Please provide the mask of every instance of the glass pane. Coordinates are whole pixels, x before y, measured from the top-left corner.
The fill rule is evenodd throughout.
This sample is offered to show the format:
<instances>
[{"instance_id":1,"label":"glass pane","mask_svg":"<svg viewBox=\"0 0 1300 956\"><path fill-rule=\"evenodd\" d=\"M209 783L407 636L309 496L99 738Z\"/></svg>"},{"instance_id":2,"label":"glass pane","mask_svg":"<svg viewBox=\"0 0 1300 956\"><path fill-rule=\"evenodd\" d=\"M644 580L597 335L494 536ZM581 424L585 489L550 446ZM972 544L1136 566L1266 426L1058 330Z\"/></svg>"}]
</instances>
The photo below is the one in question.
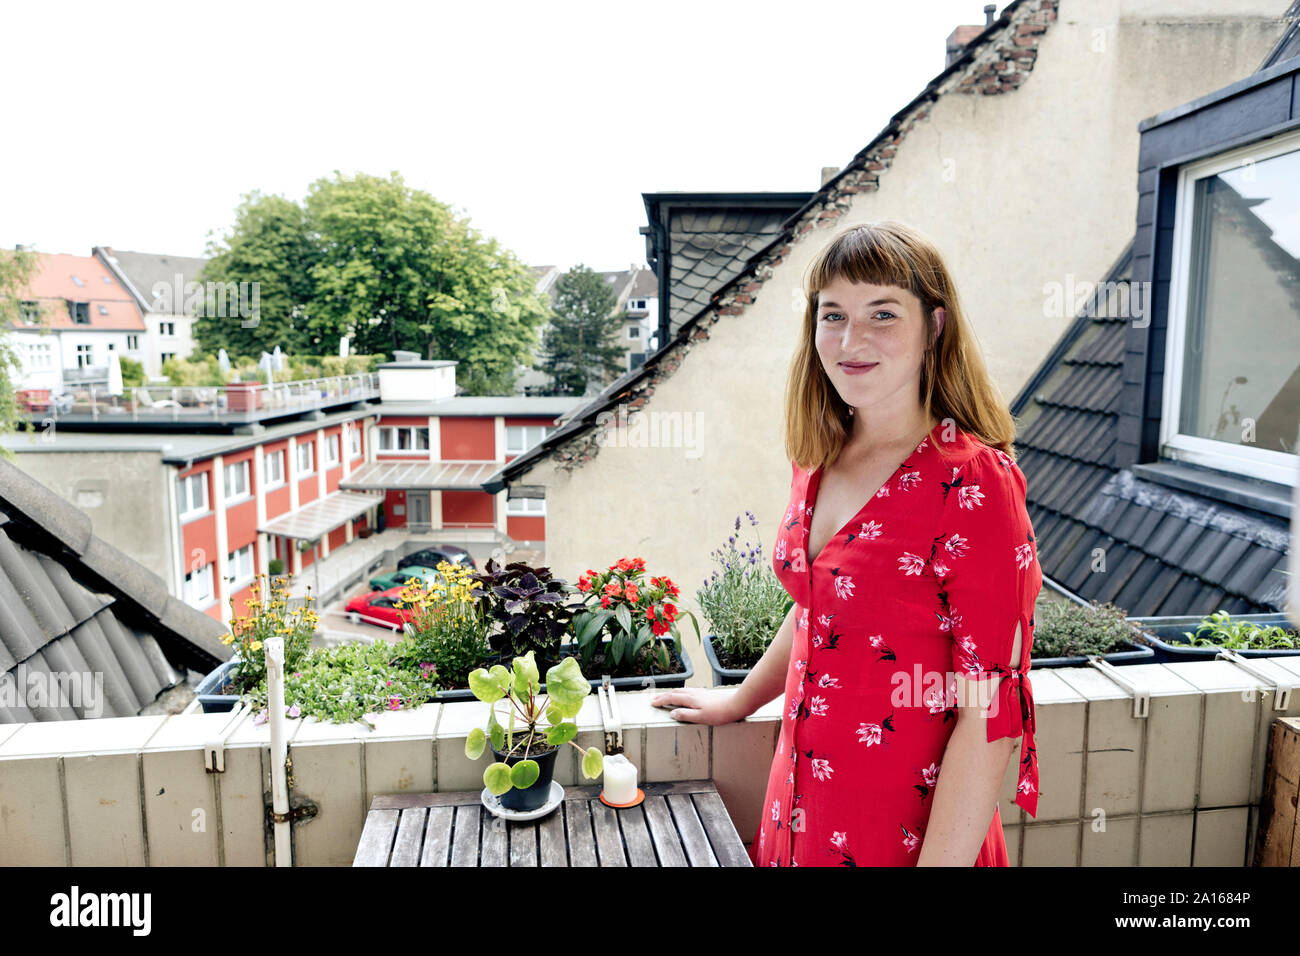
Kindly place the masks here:
<instances>
[{"instance_id":1,"label":"glass pane","mask_svg":"<svg viewBox=\"0 0 1300 956\"><path fill-rule=\"evenodd\" d=\"M1179 429L1184 434L1267 450L1294 453L1300 414L1300 150L1205 177L1196 182L1193 212L1186 335Z\"/></svg>"}]
</instances>

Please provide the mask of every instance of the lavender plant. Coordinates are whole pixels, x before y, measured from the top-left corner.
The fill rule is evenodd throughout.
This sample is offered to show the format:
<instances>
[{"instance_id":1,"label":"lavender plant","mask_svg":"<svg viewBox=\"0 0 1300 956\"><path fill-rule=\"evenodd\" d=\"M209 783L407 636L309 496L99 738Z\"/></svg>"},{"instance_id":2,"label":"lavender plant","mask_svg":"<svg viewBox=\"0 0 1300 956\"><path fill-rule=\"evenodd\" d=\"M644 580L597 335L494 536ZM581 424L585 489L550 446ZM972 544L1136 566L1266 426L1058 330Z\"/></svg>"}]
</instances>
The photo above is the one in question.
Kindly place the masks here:
<instances>
[{"instance_id":1,"label":"lavender plant","mask_svg":"<svg viewBox=\"0 0 1300 956\"><path fill-rule=\"evenodd\" d=\"M721 651L727 666L737 668L752 667L762 656L777 633L793 602L776 576L769 562L764 559L762 546L755 531L755 543L737 544L741 526L741 516L736 516L733 534L729 536L726 546L717 549L710 554L718 565L696 594L697 602L715 638L715 648ZM744 511L751 527L758 526L758 520L751 511Z\"/></svg>"}]
</instances>

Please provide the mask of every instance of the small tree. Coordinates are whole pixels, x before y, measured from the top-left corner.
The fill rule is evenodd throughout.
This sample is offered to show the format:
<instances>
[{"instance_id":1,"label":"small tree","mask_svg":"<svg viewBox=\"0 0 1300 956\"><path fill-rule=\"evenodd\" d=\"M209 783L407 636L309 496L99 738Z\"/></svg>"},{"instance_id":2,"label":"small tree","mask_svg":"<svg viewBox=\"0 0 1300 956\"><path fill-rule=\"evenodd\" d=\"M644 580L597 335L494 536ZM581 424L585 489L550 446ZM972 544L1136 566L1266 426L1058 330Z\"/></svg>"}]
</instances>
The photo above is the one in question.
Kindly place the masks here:
<instances>
[{"instance_id":1,"label":"small tree","mask_svg":"<svg viewBox=\"0 0 1300 956\"><path fill-rule=\"evenodd\" d=\"M23 297L40 269L40 261L36 252L20 248L0 251L0 433L11 433L15 431L19 417L16 394L22 370L22 364L9 333L12 323L21 317L24 309ZM15 453L0 445L0 457L12 460ZM44 325L45 310L41 309L40 324Z\"/></svg>"},{"instance_id":2,"label":"small tree","mask_svg":"<svg viewBox=\"0 0 1300 956\"><path fill-rule=\"evenodd\" d=\"M554 316L544 338L542 368L554 379L556 390L583 394L590 379L602 384L625 369L625 350L619 343L619 336L627 320L626 314L610 315L618 299L603 277L580 263L558 280Z\"/></svg>"}]
</instances>

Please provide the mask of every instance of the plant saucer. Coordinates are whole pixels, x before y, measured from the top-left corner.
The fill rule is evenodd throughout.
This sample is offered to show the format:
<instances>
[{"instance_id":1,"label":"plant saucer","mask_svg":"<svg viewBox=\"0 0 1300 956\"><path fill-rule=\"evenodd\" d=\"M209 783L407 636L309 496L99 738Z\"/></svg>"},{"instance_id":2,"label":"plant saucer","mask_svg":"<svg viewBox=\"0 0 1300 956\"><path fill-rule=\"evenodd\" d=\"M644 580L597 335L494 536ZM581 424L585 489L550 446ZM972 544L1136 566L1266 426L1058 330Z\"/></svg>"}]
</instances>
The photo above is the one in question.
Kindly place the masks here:
<instances>
[{"instance_id":1,"label":"plant saucer","mask_svg":"<svg viewBox=\"0 0 1300 956\"><path fill-rule=\"evenodd\" d=\"M493 815L509 821L519 822L533 820L545 816L558 808L564 797L564 788L553 779L546 803L541 807L534 810L520 811L508 809L502 806L498 797L494 795L485 787L481 793L481 802Z\"/></svg>"},{"instance_id":2,"label":"plant saucer","mask_svg":"<svg viewBox=\"0 0 1300 956\"><path fill-rule=\"evenodd\" d=\"M634 799L626 803L617 804L609 802L605 797L603 790L599 795L600 801L606 805L617 809L634 807L643 802L645 795L642 789L638 788Z\"/></svg>"}]
</instances>

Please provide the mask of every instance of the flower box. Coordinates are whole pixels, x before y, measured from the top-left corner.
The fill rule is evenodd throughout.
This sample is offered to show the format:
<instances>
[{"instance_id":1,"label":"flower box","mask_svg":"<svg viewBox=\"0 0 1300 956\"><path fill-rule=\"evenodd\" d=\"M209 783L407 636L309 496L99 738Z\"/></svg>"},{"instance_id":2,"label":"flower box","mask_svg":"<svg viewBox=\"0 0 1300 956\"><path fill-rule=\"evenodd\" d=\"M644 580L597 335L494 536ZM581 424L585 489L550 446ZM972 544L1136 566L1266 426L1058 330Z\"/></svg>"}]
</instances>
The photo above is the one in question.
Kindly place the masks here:
<instances>
[{"instance_id":1,"label":"flower box","mask_svg":"<svg viewBox=\"0 0 1300 956\"><path fill-rule=\"evenodd\" d=\"M1147 641L1155 654L1151 663L1170 663L1195 660L1213 660L1219 652L1215 647L1191 646L1181 643L1186 631L1196 632L1206 615L1190 616L1137 617L1129 619L1143 631L1139 639ZM1231 620L1265 626L1277 625L1294 631L1295 626L1285 613L1270 612L1259 614L1233 615ZM1300 655L1300 649L1272 648L1252 648L1236 650L1244 658Z\"/></svg>"},{"instance_id":2,"label":"flower box","mask_svg":"<svg viewBox=\"0 0 1300 956\"><path fill-rule=\"evenodd\" d=\"M1134 641L1125 641L1124 644L1133 649L1129 650L1111 651L1101 655L1101 659L1115 665L1124 665L1156 663L1155 652L1151 647L1142 645ZM1031 656L1031 670L1049 668L1086 666L1089 658L1083 655L1040 658Z\"/></svg>"},{"instance_id":3,"label":"flower box","mask_svg":"<svg viewBox=\"0 0 1300 956\"><path fill-rule=\"evenodd\" d=\"M218 713L232 711L240 696L227 692L231 684L233 673L240 662L238 657L234 657L222 664L205 676L196 688L196 696L204 713Z\"/></svg>"},{"instance_id":4,"label":"flower box","mask_svg":"<svg viewBox=\"0 0 1300 956\"><path fill-rule=\"evenodd\" d=\"M703 643L706 657L712 671L715 686L737 685L742 683L750 672L752 668L724 668L719 661L714 646L715 636L710 634L703 637Z\"/></svg>"}]
</instances>

